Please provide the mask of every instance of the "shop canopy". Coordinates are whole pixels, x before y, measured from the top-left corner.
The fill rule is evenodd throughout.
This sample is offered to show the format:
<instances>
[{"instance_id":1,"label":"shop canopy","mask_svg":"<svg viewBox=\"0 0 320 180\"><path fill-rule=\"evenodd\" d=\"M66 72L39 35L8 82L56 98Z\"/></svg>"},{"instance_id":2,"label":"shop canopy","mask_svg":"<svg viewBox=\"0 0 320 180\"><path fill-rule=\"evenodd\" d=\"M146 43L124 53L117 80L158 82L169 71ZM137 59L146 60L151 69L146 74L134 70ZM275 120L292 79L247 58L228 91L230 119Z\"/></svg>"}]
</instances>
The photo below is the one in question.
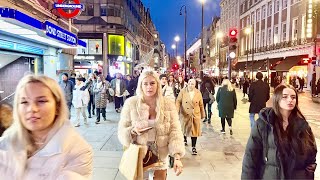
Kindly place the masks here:
<instances>
[{"instance_id":1,"label":"shop canopy","mask_svg":"<svg viewBox=\"0 0 320 180\"><path fill-rule=\"evenodd\" d=\"M246 62L238 62L235 66L235 68L233 68L237 71L240 70L245 70L246 68Z\"/></svg>"},{"instance_id":2,"label":"shop canopy","mask_svg":"<svg viewBox=\"0 0 320 180\"><path fill-rule=\"evenodd\" d=\"M78 46L82 47L86 47L86 43L78 39L77 35L74 34L48 21L42 22L15 9L4 7L0 7L0 34L6 34L14 36L18 36L23 39L25 39L36 42L40 44L45 44L49 46L60 48L74 48ZM6 46L2 45L0 47L5 49L16 50L15 45L11 47L7 45Z\"/></svg>"},{"instance_id":3,"label":"shop canopy","mask_svg":"<svg viewBox=\"0 0 320 180\"><path fill-rule=\"evenodd\" d=\"M286 57L283 61L282 60L280 64L275 67L275 70L278 71L288 71L294 66L298 65L298 64L303 58L307 58L309 56L307 55L305 56L296 56Z\"/></svg>"},{"instance_id":4,"label":"shop canopy","mask_svg":"<svg viewBox=\"0 0 320 180\"><path fill-rule=\"evenodd\" d=\"M259 61L254 61L253 68L251 68L255 71L259 71L264 64L265 64L265 60L257 60ZM250 63L252 63L251 61Z\"/></svg>"},{"instance_id":5,"label":"shop canopy","mask_svg":"<svg viewBox=\"0 0 320 180\"><path fill-rule=\"evenodd\" d=\"M269 68L270 68L269 70L273 70L277 65L283 58L272 58L274 59L269 59ZM266 71L268 70L267 68L267 59L265 60L266 62L266 63L265 63L260 67L260 71Z\"/></svg>"}]
</instances>

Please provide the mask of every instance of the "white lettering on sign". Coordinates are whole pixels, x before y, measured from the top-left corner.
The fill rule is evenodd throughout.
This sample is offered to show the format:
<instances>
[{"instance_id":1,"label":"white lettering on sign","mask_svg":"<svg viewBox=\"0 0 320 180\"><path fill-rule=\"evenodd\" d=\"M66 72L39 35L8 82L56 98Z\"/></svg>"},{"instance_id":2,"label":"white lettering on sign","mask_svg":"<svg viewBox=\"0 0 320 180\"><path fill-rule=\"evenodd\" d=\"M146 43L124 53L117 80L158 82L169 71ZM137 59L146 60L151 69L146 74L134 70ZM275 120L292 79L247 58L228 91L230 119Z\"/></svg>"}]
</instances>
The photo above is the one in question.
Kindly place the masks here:
<instances>
[{"instance_id":1,"label":"white lettering on sign","mask_svg":"<svg viewBox=\"0 0 320 180\"><path fill-rule=\"evenodd\" d=\"M66 33L63 32L59 30L57 32L57 37L61 38L62 39L66 40L66 35L67 37Z\"/></svg>"},{"instance_id":2,"label":"white lettering on sign","mask_svg":"<svg viewBox=\"0 0 320 180\"><path fill-rule=\"evenodd\" d=\"M69 35L67 35L67 41L74 43L76 43L76 38L73 37Z\"/></svg>"},{"instance_id":3,"label":"white lettering on sign","mask_svg":"<svg viewBox=\"0 0 320 180\"><path fill-rule=\"evenodd\" d=\"M56 36L56 29L50 26L46 25L46 31L48 34L52 34L52 35Z\"/></svg>"}]
</instances>

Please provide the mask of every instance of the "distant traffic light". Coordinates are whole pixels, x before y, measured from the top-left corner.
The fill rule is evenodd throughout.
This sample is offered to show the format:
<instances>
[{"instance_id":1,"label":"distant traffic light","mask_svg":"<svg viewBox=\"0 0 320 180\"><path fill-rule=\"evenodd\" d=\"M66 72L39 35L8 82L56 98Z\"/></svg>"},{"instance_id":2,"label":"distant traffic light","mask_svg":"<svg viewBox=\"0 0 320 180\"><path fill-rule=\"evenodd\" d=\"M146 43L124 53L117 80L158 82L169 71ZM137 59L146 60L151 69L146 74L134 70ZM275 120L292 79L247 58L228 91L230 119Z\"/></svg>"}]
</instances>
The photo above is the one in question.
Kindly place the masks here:
<instances>
[{"instance_id":1,"label":"distant traffic light","mask_svg":"<svg viewBox=\"0 0 320 180\"><path fill-rule=\"evenodd\" d=\"M229 57L233 59L236 57L237 41L237 33L238 35L237 29L232 28L232 29L229 30Z\"/></svg>"}]
</instances>

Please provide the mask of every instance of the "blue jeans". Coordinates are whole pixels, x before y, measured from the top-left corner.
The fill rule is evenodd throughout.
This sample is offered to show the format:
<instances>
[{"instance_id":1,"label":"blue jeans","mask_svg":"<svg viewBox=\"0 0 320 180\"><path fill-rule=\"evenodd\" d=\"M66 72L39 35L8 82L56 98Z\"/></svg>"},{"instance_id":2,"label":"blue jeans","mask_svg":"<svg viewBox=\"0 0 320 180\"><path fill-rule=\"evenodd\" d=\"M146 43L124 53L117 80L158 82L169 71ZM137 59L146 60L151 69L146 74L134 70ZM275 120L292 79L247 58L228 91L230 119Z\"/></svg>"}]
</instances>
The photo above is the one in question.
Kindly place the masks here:
<instances>
[{"instance_id":1,"label":"blue jeans","mask_svg":"<svg viewBox=\"0 0 320 180\"><path fill-rule=\"evenodd\" d=\"M249 118L250 116L250 122L251 128L254 126L255 122L255 114L257 113L250 113Z\"/></svg>"}]
</instances>

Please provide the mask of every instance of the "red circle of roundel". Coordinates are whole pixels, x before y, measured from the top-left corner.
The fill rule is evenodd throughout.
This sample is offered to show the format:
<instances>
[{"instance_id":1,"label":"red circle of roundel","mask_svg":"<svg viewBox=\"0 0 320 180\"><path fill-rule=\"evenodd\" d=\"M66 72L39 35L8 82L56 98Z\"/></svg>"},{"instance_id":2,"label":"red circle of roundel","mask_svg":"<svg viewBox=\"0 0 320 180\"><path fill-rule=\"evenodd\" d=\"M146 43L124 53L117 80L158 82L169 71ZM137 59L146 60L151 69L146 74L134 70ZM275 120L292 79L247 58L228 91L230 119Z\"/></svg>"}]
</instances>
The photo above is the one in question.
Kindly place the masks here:
<instances>
[{"instance_id":1,"label":"red circle of roundel","mask_svg":"<svg viewBox=\"0 0 320 180\"><path fill-rule=\"evenodd\" d=\"M57 8L57 9L61 16L65 17L66 18L72 18L76 16L80 13L80 9L75 9L72 13L68 13L66 12L61 8ZM80 4L80 0L73 0L75 4ZM64 0L58 0L58 2L56 3L63 4Z\"/></svg>"}]
</instances>

